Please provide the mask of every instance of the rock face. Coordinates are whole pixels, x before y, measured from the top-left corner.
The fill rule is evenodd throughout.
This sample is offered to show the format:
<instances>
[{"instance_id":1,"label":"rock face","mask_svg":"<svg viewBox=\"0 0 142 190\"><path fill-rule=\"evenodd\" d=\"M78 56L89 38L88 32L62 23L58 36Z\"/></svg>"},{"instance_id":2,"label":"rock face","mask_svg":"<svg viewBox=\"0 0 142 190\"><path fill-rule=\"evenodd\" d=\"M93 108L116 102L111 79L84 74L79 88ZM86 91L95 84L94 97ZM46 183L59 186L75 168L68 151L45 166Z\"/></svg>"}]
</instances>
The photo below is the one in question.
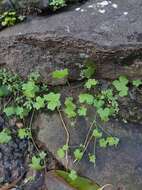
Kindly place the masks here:
<instances>
[{"instance_id":1,"label":"rock face","mask_svg":"<svg viewBox=\"0 0 142 190\"><path fill-rule=\"evenodd\" d=\"M50 71L67 67L70 71L70 80L76 80L80 79L80 67L84 67L83 63L88 56L94 61L97 69L96 73L96 77L108 79L113 79L120 75L128 75L129 78L142 78L142 39L141 35L142 27L142 21L140 16L142 12L142 5L140 0L120 1L116 3L108 1L103 2L96 0L92 0L79 7L73 8L71 10L48 17L37 17L27 21L27 22L5 30L0 33L0 67L4 66L16 72L20 73L24 77L33 70L40 70L44 80L48 81Z\"/></svg>"},{"instance_id":2,"label":"rock face","mask_svg":"<svg viewBox=\"0 0 142 190\"><path fill-rule=\"evenodd\" d=\"M32 11L33 12L39 12L39 13L46 9L47 9L48 5L49 5L49 1L47 0L1 0L0 3L0 14L4 12L4 11L11 10L15 10L19 12L23 12L28 13Z\"/></svg>"},{"instance_id":3,"label":"rock face","mask_svg":"<svg viewBox=\"0 0 142 190\"><path fill-rule=\"evenodd\" d=\"M80 163L80 164L75 167L80 174L90 178L94 180L98 183L102 185L110 183L114 185L114 190L122 189L123 190L127 189L131 190L135 189L137 190L141 190L142 184L142 163L141 165L142 156L141 152L142 146L142 131L141 126L137 125L130 124L125 124L117 122L110 122L105 126L111 134L120 138L120 145L116 148L101 149L97 148L97 157L96 166L94 169L92 164L88 160L86 156L84 158ZM57 155L57 151L59 147L65 144L66 134L62 126L59 116L56 114L49 115L47 114L41 114L37 119L36 125L39 129L38 138L55 157L59 159ZM70 144L72 148L84 142L85 137L87 132L86 121L81 119L77 123L77 127L73 128L74 127L68 127L70 134ZM73 169L73 159L72 152L70 152L69 161L69 167ZM92 144L87 152L93 151L93 144ZM65 160L60 160L61 161L65 166Z\"/></svg>"},{"instance_id":4,"label":"rock face","mask_svg":"<svg viewBox=\"0 0 142 190\"><path fill-rule=\"evenodd\" d=\"M0 68L7 68L19 74L24 78L33 71L39 71L44 82L52 83L51 78L51 72L57 69L69 68L69 80L74 81L81 80L80 72L88 62L92 64L96 67L96 78L110 80L115 79L120 75L125 75L130 79L142 79L142 21L141 17L142 13L142 4L141 0L106 1L94 0L90 0L79 7L71 8L69 11L46 17L29 17L26 22L4 30L0 32ZM94 180L103 185L107 183L113 183L115 190L121 189L122 190L141 190L142 184L142 166L141 162L142 158L142 130L140 125L135 125L131 123L126 124L119 122L113 121L107 124L109 131L114 135L118 136L121 140L120 144L117 149L97 149L97 164L95 169L92 169L92 164L89 163L85 156L83 160L77 167L78 172ZM39 141L43 143L48 150L57 158L57 149L65 143L66 135L60 121L58 114L41 113L36 120L34 125L38 132L37 137ZM87 131L87 120L78 117L76 128L70 127L71 142L70 143L71 147L78 145L84 141ZM69 163L71 169L73 166L72 150L69 157ZM139 123L141 123L141 111L138 105L139 114L138 112ZM59 160L64 166L66 160ZM17 7L22 2L29 2L27 1L18 1ZM88 149L92 151L92 143ZM131 113L131 108L127 110ZM93 118L91 113L89 118ZM133 117L133 122L137 121ZM123 107L129 106L129 103ZM141 102L141 98L137 101ZM62 84L66 82L65 80Z\"/></svg>"}]
</instances>

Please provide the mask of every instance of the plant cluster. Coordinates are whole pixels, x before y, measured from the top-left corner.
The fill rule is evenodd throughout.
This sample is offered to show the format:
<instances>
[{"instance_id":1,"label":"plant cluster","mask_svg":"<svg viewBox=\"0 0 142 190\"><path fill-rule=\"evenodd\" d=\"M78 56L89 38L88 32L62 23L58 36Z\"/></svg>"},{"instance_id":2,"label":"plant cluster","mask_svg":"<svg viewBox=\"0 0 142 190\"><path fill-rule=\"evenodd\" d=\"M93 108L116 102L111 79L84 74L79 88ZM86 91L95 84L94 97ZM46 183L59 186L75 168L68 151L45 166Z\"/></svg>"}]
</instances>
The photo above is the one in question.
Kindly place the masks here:
<instances>
[{"instance_id":1,"label":"plant cluster","mask_svg":"<svg viewBox=\"0 0 142 190\"><path fill-rule=\"evenodd\" d=\"M19 128L17 134L20 139L24 139L25 138L33 140L32 135L32 128L31 130L33 116L34 112L37 112L44 109L52 112L57 111L61 119L62 123L67 135L66 144L58 148L57 154L60 159L66 158L68 164L68 153L70 149L69 140L69 133L68 128L64 121L64 117L69 118L71 122L77 119L75 117L87 117L89 109L94 109L94 116L93 120L90 124L89 129L84 142L74 149L74 163L78 163L83 157L86 152L90 142L94 142L94 148L93 152L88 153L88 160L96 166L96 155L95 150L96 146L103 148L117 146L119 142L119 139L107 132L103 126L104 123L108 121L111 117L115 117L119 110L118 99L120 97L127 96L129 87L128 86L129 81L126 77L120 76L118 80L113 81L109 88L101 90L101 83L92 77L96 69L91 69L92 66L88 65L81 73L85 80L83 93L80 93L77 99L73 97L66 97L64 101L61 102L61 93L54 88L45 84L40 82L40 75L37 73L31 73L26 81L22 80L19 76L12 73L4 69L0 69L0 98L2 106L1 111L9 118L15 116L22 120L26 118L31 117L31 121L29 126L25 128ZM44 157L46 156L44 152L42 152L37 155L32 157L32 160L30 165L33 169L40 170L45 167ZM68 69L61 70L57 70L52 73L52 77L55 79L67 78L69 73ZM10 132L6 130L0 131L0 143L6 143L10 142L11 138ZM138 80L131 81L135 89L142 85L142 81ZM72 179L76 178L76 172L72 170L69 175ZM94 89L98 89L95 94Z\"/></svg>"},{"instance_id":2,"label":"plant cluster","mask_svg":"<svg viewBox=\"0 0 142 190\"><path fill-rule=\"evenodd\" d=\"M67 5L65 0L53 0L51 1L50 1L49 5L53 10L54 11L55 11L66 6Z\"/></svg>"},{"instance_id":3,"label":"plant cluster","mask_svg":"<svg viewBox=\"0 0 142 190\"><path fill-rule=\"evenodd\" d=\"M5 26L3 27L8 26L12 26L18 23L23 21L25 18L24 16L18 16L16 12L14 11L6 11L8 12L4 12L1 16L0 14L0 25Z\"/></svg>"}]
</instances>

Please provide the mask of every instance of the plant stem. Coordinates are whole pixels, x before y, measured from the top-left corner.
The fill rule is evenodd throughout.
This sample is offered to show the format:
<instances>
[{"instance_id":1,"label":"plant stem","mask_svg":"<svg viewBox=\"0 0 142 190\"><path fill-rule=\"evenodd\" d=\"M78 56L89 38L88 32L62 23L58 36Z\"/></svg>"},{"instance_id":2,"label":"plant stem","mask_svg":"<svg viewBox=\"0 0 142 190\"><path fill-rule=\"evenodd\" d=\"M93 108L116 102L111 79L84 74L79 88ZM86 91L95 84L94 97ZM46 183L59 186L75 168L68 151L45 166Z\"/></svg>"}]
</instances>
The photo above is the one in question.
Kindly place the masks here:
<instances>
[{"instance_id":1,"label":"plant stem","mask_svg":"<svg viewBox=\"0 0 142 190\"><path fill-rule=\"evenodd\" d=\"M58 109L58 111L62 124L63 128L64 127L66 134L66 145L69 146L69 143L70 135L68 131L67 127L64 121L61 111ZM66 168L68 168L68 150L66 150Z\"/></svg>"},{"instance_id":2,"label":"plant stem","mask_svg":"<svg viewBox=\"0 0 142 190\"><path fill-rule=\"evenodd\" d=\"M40 151L35 142L32 135L32 124L34 116L35 110L35 108L32 113L29 126L31 137L32 142L38 153L39 151L40 153Z\"/></svg>"}]
</instances>

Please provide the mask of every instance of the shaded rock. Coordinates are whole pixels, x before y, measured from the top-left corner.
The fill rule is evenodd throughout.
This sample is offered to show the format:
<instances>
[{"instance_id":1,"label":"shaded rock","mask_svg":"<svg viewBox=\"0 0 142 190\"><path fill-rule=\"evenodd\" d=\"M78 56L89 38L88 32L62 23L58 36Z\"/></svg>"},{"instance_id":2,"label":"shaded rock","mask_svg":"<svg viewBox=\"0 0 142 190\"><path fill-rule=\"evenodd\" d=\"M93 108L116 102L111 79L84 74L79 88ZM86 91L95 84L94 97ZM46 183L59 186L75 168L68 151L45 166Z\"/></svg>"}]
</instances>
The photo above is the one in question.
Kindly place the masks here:
<instances>
[{"instance_id":1,"label":"shaded rock","mask_svg":"<svg viewBox=\"0 0 142 190\"><path fill-rule=\"evenodd\" d=\"M6 11L14 9L14 7L12 3L12 1L8 0L1 0L0 3L0 14L1 14Z\"/></svg>"},{"instance_id":2,"label":"shaded rock","mask_svg":"<svg viewBox=\"0 0 142 190\"><path fill-rule=\"evenodd\" d=\"M15 11L24 13L37 12L41 13L43 10L47 9L48 5L49 5L49 1L47 0L1 0L0 3L0 14L7 10L15 10Z\"/></svg>"},{"instance_id":3,"label":"shaded rock","mask_svg":"<svg viewBox=\"0 0 142 190\"><path fill-rule=\"evenodd\" d=\"M133 0L128 1L126 0L117 2L116 5L111 2L105 1L109 3L102 7L99 0L90 0L81 6L62 13L47 17L40 17L29 19L27 22L5 30L0 33L0 66L9 68L10 69L24 77L33 70L39 70L42 75L44 81L50 81L50 77L49 73L56 69L61 69L68 68L70 72L69 80L80 80L80 68L83 68L86 58L90 57L95 62L96 70L96 77L106 79L114 79L121 75L127 75L130 79L135 78L142 78L142 37L141 33L142 29L142 21L139 15L142 13L142 5L140 0L133 1ZM105 10L104 14L101 13L101 9Z\"/></svg>"},{"instance_id":4,"label":"shaded rock","mask_svg":"<svg viewBox=\"0 0 142 190\"><path fill-rule=\"evenodd\" d=\"M140 87L139 89L133 88L129 88L129 92L128 93L129 95L127 97L119 98L119 105L120 109L119 114L119 118L120 118L127 122L127 121L130 122L142 124L142 90Z\"/></svg>"},{"instance_id":5,"label":"shaded rock","mask_svg":"<svg viewBox=\"0 0 142 190\"><path fill-rule=\"evenodd\" d=\"M5 126L4 120L1 117L0 119L0 124L1 130L4 128L9 127L12 132L12 139L6 144L0 144L0 168L1 166L0 173L0 183L10 183L16 180L20 177L23 177L26 171L25 166L26 168L26 162L25 164L26 158L28 145L28 141L26 140L21 140L17 137L15 136L16 132L16 131L15 127L12 127L12 130L10 126Z\"/></svg>"},{"instance_id":6,"label":"shaded rock","mask_svg":"<svg viewBox=\"0 0 142 190\"><path fill-rule=\"evenodd\" d=\"M111 148L103 149L97 148L96 153L97 157L96 166L94 169L93 165L89 162L87 156L87 152L84 157L84 158L75 168L81 175L88 177L102 185L110 183L114 185L114 190L123 189L127 189L132 190L134 189L141 190L142 184L142 180L141 164L142 156L141 152L142 146L142 130L140 125L134 125L130 123L126 124L114 121L108 123L104 126L107 131L113 135L120 138L120 145L116 148ZM38 138L55 157L65 166L65 160L60 160L57 155L57 151L59 147L64 146L66 138L66 134L62 126L58 115L56 114L51 115L45 114L41 114L37 119L35 126L38 127L39 132L38 133ZM69 154L69 167L74 168L73 161L74 159L72 152L79 144L84 142L85 137L87 133L86 121L80 118L77 122L76 128L71 127L67 125L70 133L70 142L71 148ZM93 142L91 142L89 149L88 147L88 152L93 152ZM88 116L92 119L93 115Z\"/></svg>"}]
</instances>

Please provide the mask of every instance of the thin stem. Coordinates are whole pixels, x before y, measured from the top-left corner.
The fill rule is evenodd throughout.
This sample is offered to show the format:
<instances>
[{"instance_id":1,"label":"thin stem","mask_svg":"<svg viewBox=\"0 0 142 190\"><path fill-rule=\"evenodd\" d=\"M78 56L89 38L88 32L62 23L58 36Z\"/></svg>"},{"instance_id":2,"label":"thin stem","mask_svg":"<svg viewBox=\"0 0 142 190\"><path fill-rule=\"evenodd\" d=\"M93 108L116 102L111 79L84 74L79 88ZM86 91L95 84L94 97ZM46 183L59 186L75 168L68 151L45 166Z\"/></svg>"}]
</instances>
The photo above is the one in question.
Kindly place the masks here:
<instances>
[{"instance_id":1,"label":"thin stem","mask_svg":"<svg viewBox=\"0 0 142 190\"><path fill-rule=\"evenodd\" d=\"M98 190L102 190L107 187L113 187L113 185L111 184L107 184L105 185Z\"/></svg>"},{"instance_id":2,"label":"thin stem","mask_svg":"<svg viewBox=\"0 0 142 190\"><path fill-rule=\"evenodd\" d=\"M90 133L93 127L94 123L96 123L96 120L92 120L94 121L92 122L87 134L87 136L86 136L84 144L83 144L85 147L83 151L83 155L84 155L85 152L87 148L88 147L91 140L93 136L91 135L90 139L89 137ZM78 165L77 159L75 159L73 163L75 164L77 162ZM88 140L88 138L89 138L89 139ZM82 157L83 157L83 156L82 156Z\"/></svg>"},{"instance_id":3,"label":"thin stem","mask_svg":"<svg viewBox=\"0 0 142 190\"><path fill-rule=\"evenodd\" d=\"M66 145L69 146L69 143L70 135L68 131L67 127L65 123L62 115L60 110L58 108L58 112L62 123L63 128L64 127L66 134ZM68 168L68 150L66 150L66 168Z\"/></svg>"},{"instance_id":4,"label":"thin stem","mask_svg":"<svg viewBox=\"0 0 142 190\"><path fill-rule=\"evenodd\" d=\"M105 131L103 127L101 125L97 124L97 128L98 126L103 132L109 136L112 136L112 134L107 131Z\"/></svg>"},{"instance_id":5,"label":"thin stem","mask_svg":"<svg viewBox=\"0 0 142 190\"><path fill-rule=\"evenodd\" d=\"M83 151L83 155L82 155L82 158L84 155L93 137L93 135L90 136L90 138L88 140L86 145ZM75 164L76 163L76 166L77 166L80 160L79 161L78 160L74 160L74 162L73 162ZM77 162L77 163L76 163Z\"/></svg>"},{"instance_id":6,"label":"thin stem","mask_svg":"<svg viewBox=\"0 0 142 190\"><path fill-rule=\"evenodd\" d=\"M93 137L93 135L91 135L87 142L83 151L83 156L86 151Z\"/></svg>"},{"instance_id":7,"label":"thin stem","mask_svg":"<svg viewBox=\"0 0 142 190\"><path fill-rule=\"evenodd\" d=\"M94 154L96 157L96 139L95 137L94 146ZM94 167L95 169L96 165L94 162Z\"/></svg>"},{"instance_id":8,"label":"thin stem","mask_svg":"<svg viewBox=\"0 0 142 190\"><path fill-rule=\"evenodd\" d=\"M95 122L95 121L94 119L88 131L87 135L85 139L84 145L86 145L87 142L91 131Z\"/></svg>"},{"instance_id":9,"label":"thin stem","mask_svg":"<svg viewBox=\"0 0 142 190\"><path fill-rule=\"evenodd\" d=\"M40 151L37 146L33 138L32 133L32 124L34 116L35 110L33 110L31 117L29 126L30 130L31 138L32 142L35 147L37 151L37 152L41 152Z\"/></svg>"}]
</instances>

